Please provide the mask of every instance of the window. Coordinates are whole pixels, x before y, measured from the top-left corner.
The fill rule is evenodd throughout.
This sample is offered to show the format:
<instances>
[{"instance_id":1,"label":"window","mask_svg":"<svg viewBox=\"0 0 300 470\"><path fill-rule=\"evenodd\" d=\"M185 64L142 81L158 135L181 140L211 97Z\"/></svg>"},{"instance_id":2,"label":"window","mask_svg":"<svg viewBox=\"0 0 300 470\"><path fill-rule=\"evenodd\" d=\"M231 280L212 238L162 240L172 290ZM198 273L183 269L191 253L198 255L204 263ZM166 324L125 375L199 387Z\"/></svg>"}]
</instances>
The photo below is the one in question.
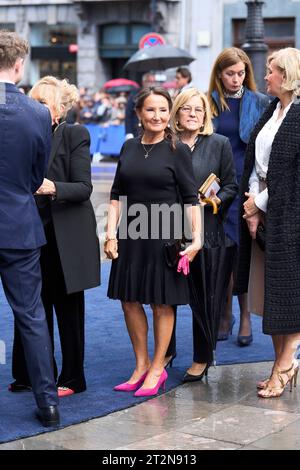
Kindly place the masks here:
<instances>
[{"instance_id":1,"label":"window","mask_svg":"<svg viewBox=\"0 0 300 470\"><path fill-rule=\"evenodd\" d=\"M30 42L32 47L59 46L66 46L77 43L77 35L76 28L72 25L63 24L50 26L42 23L38 24L32 24L30 32Z\"/></svg>"},{"instance_id":2,"label":"window","mask_svg":"<svg viewBox=\"0 0 300 470\"><path fill-rule=\"evenodd\" d=\"M137 50L139 41L143 35L151 31L150 25L141 23L134 23L130 24L112 24L101 26L99 31L100 51L100 56L103 58L128 58Z\"/></svg>"},{"instance_id":3,"label":"window","mask_svg":"<svg viewBox=\"0 0 300 470\"><path fill-rule=\"evenodd\" d=\"M15 31L15 27L14 23L0 23L0 30L5 30L13 32Z\"/></svg>"},{"instance_id":4,"label":"window","mask_svg":"<svg viewBox=\"0 0 300 470\"><path fill-rule=\"evenodd\" d=\"M269 52L282 48L287 47L295 47L295 18L264 18L265 37L265 41L269 48ZM246 19L233 19L233 46L240 47L245 41L245 31Z\"/></svg>"}]
</instances>

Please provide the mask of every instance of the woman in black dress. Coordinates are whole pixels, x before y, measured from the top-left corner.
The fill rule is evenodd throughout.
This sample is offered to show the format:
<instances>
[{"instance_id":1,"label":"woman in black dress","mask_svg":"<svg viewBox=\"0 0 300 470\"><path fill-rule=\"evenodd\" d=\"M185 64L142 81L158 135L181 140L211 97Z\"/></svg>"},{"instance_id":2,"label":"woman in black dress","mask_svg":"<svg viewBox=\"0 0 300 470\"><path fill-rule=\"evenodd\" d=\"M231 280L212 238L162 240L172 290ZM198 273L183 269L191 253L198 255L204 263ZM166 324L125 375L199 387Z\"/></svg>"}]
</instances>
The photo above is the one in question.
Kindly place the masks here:
<instances>
[{"instance_id":1,"label":"woman in black dress","mask_svg":"<svg viewBox=\"0 0 300 470\"><path fill-rule=\"evenodd\" d=\"M215 331L211 331L211 338L216 340L217 334L217 323L226 300L226 294L230 279L233 261L234 245L224 232L224 223L228 209L237 194L238 187L236 181L234 165L230 142L226 137L213 133L213 129L209 104L206 96L194 88L181 92L174 102L171 117L171 124L181 141L187 144L191 150L193 171L198 189L212 172L220 179L220 189L216 196L213 192L212 197L218 206L218 213L214 216L211 204L204 207L204 247L197 255L191 266L191 287L197 290L197 296L193 295L191 306L193 314L193 340L194 348L193 363L184 376L184 382L200 380L207 371L213 360L213 350L215 344L208 340L208 334L204 329L202 317L206 315L216 316L215 321L208 319L208 324L215 324ZM216 277L216 285L209 285L213 270L222 274ZM201 305L197 302L196 298L201 299Z\"/></svg>"},{"instance_id":2,"label":"woman in black dress","mask_svg":"<svg viewBox=\"0 0 300 470\"><path fill-rule=\"evenodd\" d=\"M108 297L121 300L128 332L132 343L136 359L136 367L128 381L115 387L115 390L130 391L137 390L136 396L155 395L168 377L164 369L165 357L171 336L174 322L174 305L188 304L190 299L187 278L172 268L168 267L164 257L164 244L179 237L175 232L176 228L170 217L170 206L178 208L180 231L182 227L182 212L179 198L188 206L186 210L192 225L192 243L182 252L191 262L200 247L200 215L190 153L186 145L173 143L168 125L172 103L170 96L163 88L145 88L137 95L136 110L143 129L143 137L128 140L123 146L112 190L105 250L108 257L113 259L108 290ZM147 343L148 322L142 304L150 304L153 311L155 348L153 360L149 358ZM121 202L123 209L118 234L116 234ZM153 214L158 207L162 210L162 217L157 219ZM126 196L127 210L123 205Z\"/></svg>"}]
</instances>

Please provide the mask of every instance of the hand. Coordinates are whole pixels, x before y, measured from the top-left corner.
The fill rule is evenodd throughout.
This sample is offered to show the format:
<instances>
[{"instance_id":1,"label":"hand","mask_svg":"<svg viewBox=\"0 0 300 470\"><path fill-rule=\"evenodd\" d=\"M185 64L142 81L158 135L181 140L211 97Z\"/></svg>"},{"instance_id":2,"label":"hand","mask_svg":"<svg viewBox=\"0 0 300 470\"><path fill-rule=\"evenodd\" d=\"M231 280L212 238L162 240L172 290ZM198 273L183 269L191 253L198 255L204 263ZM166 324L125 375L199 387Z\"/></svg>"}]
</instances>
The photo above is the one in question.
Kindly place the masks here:
<instances>
[{"instance_id":1,"label":"hand","mask_svg":"<svg viewBox=\"0 0 300 470\"><path fill-rule=\"evenodd\" d=\"M256 235L257 229L258 226L261 221L261 217L260 213L257 213L252 216L247 218L246 220L250 234L250 235L252 239L256 239Z\"/></svg>"},{"instance_id":2,"label":"hand","mask_svg":"<svg viewBox=\"0 0 300 470\"><path fill-rule=\"evenodd\" d=\"M108 259L117 259L118 257L118 243L117 239L111 239L104 242L104 252L106 255Z\"/></svg>"},{"instance_id":3,"label":"hand","mask_svg":"<svg viewBox=\"0 0 300 470\"><path fill-rule=\"evenodd\" d=\"M196 255L200 249L201 248L200 241L196 241L191 244L183 251L182 251L179 253L181 257L182 256L187 255L189 262L192 262Z\"/></svg>"},{"instance_id":4,"label":"hand","mask_svg":"<svg viewBox=\"0 0 300 470\"><path fill-rule=\"evenodd\" d=\"M259 212L259 208L255 205L255 200L254 202L255 195L250 193L247 193L246 191L245 196L248 197L248 200L244 202L244 205L243 203L245 214L244 212L243 218L247 219L247 218L251 217L257 213Z\"/></svg>"},{"instance_id":5,"label":"hand","mask_svg":"<svg viewBox=\"0 0 300 470\"><path fill-rule=\"evenodd\" d=\"M200 206L205 206L207 203L203 201L202 196L201 197L200 193L198 193L198 200L200 204Z\"/></svg>"},{"instance_id":6,"label":"hand","mask_svg":"<svg viewBox=\"0 0 300 470\"><path fill-rule=\"evenodd\" d=\"M44 178L43 182L39 189L37 190L35 194L40 195L52 195L52 196L56 195L56 188L54 182L51 181L46 178Z\"/></svg>"},{"instance_id":7,"label":"hand","mask_svg":"<svg viewBox=\"0 0 300 470\"><path fill-rule=\"evenodd\" d=\"M220 198L218 198L214 190L211 190L209 197L211 199L216 202L217 205L220 205L221 203L221 202Z\"/></svg>"}]
</instances>

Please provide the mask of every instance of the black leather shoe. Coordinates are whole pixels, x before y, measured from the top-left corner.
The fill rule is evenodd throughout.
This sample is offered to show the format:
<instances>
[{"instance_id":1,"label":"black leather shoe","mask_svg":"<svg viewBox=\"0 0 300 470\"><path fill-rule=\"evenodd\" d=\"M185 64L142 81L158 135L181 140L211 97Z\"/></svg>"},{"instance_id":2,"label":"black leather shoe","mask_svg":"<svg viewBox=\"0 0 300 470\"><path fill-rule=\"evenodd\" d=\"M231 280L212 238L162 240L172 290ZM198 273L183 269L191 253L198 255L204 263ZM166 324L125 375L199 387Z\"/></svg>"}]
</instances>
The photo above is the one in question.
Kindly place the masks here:
<instances>
[{"instance_id":1,"label":"black leather shoe","mask_svg":"<svg viewBox=\"0 0 300 470\"><path fill-rule=\"evenodd\" d=\"M38 418L44 427L58 426L60 423L60 418L58 408L57 406L49 406L47 407L39 408L36 413L37 418Z\"/></svg>"},{"instance_id":2,"label":"black leather shoe","mask_svg":"<svg viewBox=\"0 0 300 470\"><path fill-rule=\"evenodd\" d=\"M11 392L25 392L32 391L32 390L31 386L22 384L16 381L9 385L8 390Z\"/></svg>"},{"instance_id":3,"label":"black leather shoe","mask_svg":"<svg viewBox=\"0 0 300 470\"><path fill-rule=\"evenodd\" d=\"M238 345L242 347L247 346L249 346L253 341L253 337L252 332L250 335L246 336L238 336L237 341Z\"/></svg>"},{"instance_id":4,"label":"black leather shoe","mask_svg":"<svg viewBox=\"0 0 300 470\"><path fill-rule=\"evenodd\" d=\"M207 364L201 374L197 375L193 375L186 372L182 380L184 382L182 383L190 382L194 382L202 380L203 377L208 375L208 370L210 366L210 364Z\"/></svg>"}]
</instances>

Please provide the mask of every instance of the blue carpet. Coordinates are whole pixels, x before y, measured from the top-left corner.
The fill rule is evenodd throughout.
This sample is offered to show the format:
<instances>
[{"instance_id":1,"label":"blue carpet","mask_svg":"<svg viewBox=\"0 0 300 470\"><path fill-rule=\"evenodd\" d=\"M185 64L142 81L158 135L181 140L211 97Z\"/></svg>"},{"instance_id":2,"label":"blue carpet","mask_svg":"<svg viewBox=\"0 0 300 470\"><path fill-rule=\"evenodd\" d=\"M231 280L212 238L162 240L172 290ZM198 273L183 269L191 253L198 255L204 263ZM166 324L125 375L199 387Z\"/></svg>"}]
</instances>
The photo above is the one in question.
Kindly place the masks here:
<instances>
[{"instance_id":1,"label":"blue carpet","mask_svg":"<svg viewBox=\"0 0 300 470\"><path fill-rule=\"evenodd\" d=\"M129 377L134 361L130 343L126 330L119 302L107 299L106 292L110 263L106 262L102 266L102 286L86 292L86 374L88 390L84 393L63 398L60 402L61 416L61 427L63 427L97 417L138 404L146 399L140 398L134 398L132 393L112 392L113 386ZM38 434L46 431L34 417L35 402L31 393L14 394L7 391L7 387L11 380L11 349L13 329L13 317L5 299L1 287L0 296L0 392L0 442L4 442ZM273 358L272 347L270 337L261 334L261 321L260 317L252 316L254 341L250 347L241 348L236 345L236 336L238 328L238 322L236 322L232 335L228 341L218 343L217 352L217 364L226 364L267 361ZM192 360L192 353L191 314L188 307L181 307L178 311L177 336L177 356L172 369L168 369L169 377L167 384L167 391L179 385L184 371L190 364ZM6 347L6 363L3 365L3 346L4 342ZM153 350L152 331L150 331L150 349ZM236 300L234 306L236 318L238 317ZM148 309L149 315L149 325L151 330L151 314ZM59 365L61 359L57 353Z\"/></svg>"}]
</instances>

